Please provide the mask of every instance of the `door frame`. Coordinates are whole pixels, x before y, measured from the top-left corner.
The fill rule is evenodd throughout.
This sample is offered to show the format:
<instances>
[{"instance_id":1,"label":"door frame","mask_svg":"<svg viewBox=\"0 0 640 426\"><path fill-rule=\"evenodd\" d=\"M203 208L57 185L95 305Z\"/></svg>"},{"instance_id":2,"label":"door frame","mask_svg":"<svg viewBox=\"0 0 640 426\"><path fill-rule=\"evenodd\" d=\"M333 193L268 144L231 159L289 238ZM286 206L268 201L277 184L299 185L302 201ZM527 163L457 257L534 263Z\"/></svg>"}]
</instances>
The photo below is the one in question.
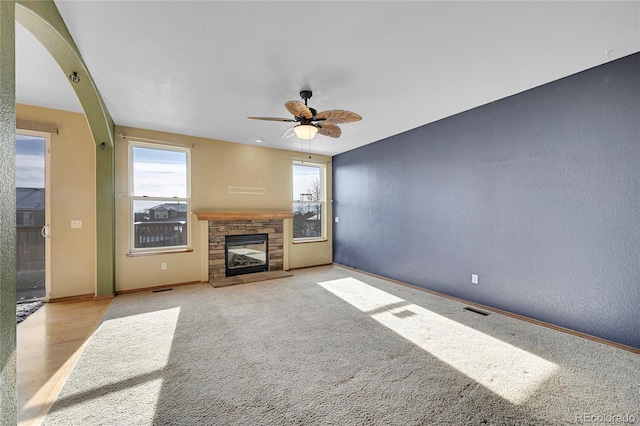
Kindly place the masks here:
<instances>
[{"instance_id":1,"label":"door frame","mask_svg":"<svg viewBox=\"0 0 640 426\"><path fill-rule=\"evenodd\" d=\"M44 238L45 262L45 295L37 300L48 301L51 294L51 237L52 233L51 220L51 172L50 168L51 140L51 133L22 129L16 128L15 136L21 135L44 138L44 162L45 184L45 226L49 225L49 238ZM16 186L14 181L14 187Z\"/></svg>"}]
</instances>

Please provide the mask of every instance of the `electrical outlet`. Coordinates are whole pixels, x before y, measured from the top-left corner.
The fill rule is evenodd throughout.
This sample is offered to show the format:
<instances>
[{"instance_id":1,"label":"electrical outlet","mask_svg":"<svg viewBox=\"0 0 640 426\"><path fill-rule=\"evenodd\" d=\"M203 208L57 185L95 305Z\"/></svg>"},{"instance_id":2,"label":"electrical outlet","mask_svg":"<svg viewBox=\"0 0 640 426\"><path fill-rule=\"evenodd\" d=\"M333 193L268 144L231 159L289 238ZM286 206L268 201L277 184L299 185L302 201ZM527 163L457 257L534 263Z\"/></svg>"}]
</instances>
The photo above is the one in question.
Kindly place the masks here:
<instances>
[{"instance_id":1,"label":"electrical outlet","mask_svg":"<svg viewBox=\"0 0 640 426\"><path fill-rule=\"evenodd\" d=\"M71 220L71 228L77 229L82 228L82 220Z\"/></svg>"},{"instance_id":2,"label":"electrical outlet","mask_svg":"<svg viewBox=\"0 0 640 426\"><path fill-rule=\"evenodd\" d=\"M167 270L167 264L168 263L164 262L162 263L161 264L161 269L163 270Z\"/></svg>"},{"instance_id":3,"label":"electrical outlet","mask_svg":"<svg viewBox=\"0 0 640 426\"><path fill-rule=\"evenodd\" d=\"M471 276L471 280L472 284L478 284L479 282L479 276L476 274L472 274Z\"/></svg>"}]
</instances>

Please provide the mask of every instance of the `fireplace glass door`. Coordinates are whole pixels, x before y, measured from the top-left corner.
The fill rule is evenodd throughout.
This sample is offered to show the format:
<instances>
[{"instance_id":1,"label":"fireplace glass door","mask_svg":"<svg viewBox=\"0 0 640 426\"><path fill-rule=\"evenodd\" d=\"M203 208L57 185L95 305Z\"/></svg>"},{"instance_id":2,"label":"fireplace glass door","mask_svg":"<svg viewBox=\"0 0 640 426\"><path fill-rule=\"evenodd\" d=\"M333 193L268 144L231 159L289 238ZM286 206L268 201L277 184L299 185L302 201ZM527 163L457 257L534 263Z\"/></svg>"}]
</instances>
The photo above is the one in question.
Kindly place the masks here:
<instances>
[{"instance_id":1,"label":"fireplace glass door","mask_svg":"<svg viewBox=\"0 0 640 426\"><path fill-rule=\"evenodd\" d=\"M253 234L251 235L241 235L225 236L225 242L226 276L230 276L251 273L268 271L268 234Z\"/></svg>"}]
</instances>

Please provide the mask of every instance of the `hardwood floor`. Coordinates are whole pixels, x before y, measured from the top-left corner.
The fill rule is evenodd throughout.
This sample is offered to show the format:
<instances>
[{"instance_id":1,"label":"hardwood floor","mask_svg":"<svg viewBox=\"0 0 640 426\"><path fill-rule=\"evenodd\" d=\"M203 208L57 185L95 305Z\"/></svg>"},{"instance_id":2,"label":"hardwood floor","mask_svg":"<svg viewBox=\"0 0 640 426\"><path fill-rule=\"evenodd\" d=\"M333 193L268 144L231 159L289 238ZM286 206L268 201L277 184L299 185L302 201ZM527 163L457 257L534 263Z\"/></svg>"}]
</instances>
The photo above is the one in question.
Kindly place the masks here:
<instances>
[{"instance_id":1,"label":"hardwood floor","mask_svg":"<svg viewBox=\"0 0 640 426\"><path fill-rule=\"evenodd\" d=\"M18 426L31 426L40 425L82 351L86 342L98 325L112 300L48 303L17 326L17 376L18 398Z\"/></svg>"}]
</instances>

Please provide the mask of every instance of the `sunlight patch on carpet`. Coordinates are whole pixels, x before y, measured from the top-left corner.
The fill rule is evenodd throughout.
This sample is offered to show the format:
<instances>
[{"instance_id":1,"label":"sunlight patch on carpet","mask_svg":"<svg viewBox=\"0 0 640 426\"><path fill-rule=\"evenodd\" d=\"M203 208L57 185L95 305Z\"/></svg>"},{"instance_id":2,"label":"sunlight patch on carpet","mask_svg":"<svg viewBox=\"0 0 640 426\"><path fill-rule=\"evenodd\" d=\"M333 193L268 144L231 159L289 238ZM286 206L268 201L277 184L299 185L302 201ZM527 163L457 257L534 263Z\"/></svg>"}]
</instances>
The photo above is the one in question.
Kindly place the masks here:
<instances>
[{"instance_id":1,"label":"sunlight patch on carpet","mask_svg":"<svg viewBox=\"0 0 640 426\"><path fill-rule=\"evenodd\" d=\"M169 362L175 333L180 314L179 307L107 320L100 325L86 345L93 349L85 352L74 368L74 372L65 386L74 391L59 396L49 416L55 418L56 412L79 407L85 412L99 413L110 407L110 415L124 424L134 424L128 421L143 422L137 424L152 424L164 380L164 370ZM129 406L135 400L138 406L144 407L134 413L130 413L120 408ZM91 366L100 366L98 371Z\"/></svg>"},{"instance_id":2,"label":"sunlight patch on carpet","mask_svg":"<svg viewBox=\"0 0 640 426\"><path fill-rule=\"evenodd\" d=\"M119 337L111 340L115 352L127 358L135 359L139 357L145 357L145 362L136 369L135 376L160 370L167 365L180 312L180 307L150 312L105 321L96 332ZM149 354L148 347L153 347L154 351ZM121 362L126 363L126 358Z\"/></svg>"},{"instance_id":3,"label":"sunlight patch on carpet","mask_svg":"<svg viewBox=\"0 0 640 426\"><path fill-rule=\"evenodd\" d=\"M321 286L363 312L368 313L377 321L503 398L515 404L523 404L547 378L558 368L556 364L502 341L376 288L354 278L351 277L317 283Z\"/></svg>"}]
</instances>

